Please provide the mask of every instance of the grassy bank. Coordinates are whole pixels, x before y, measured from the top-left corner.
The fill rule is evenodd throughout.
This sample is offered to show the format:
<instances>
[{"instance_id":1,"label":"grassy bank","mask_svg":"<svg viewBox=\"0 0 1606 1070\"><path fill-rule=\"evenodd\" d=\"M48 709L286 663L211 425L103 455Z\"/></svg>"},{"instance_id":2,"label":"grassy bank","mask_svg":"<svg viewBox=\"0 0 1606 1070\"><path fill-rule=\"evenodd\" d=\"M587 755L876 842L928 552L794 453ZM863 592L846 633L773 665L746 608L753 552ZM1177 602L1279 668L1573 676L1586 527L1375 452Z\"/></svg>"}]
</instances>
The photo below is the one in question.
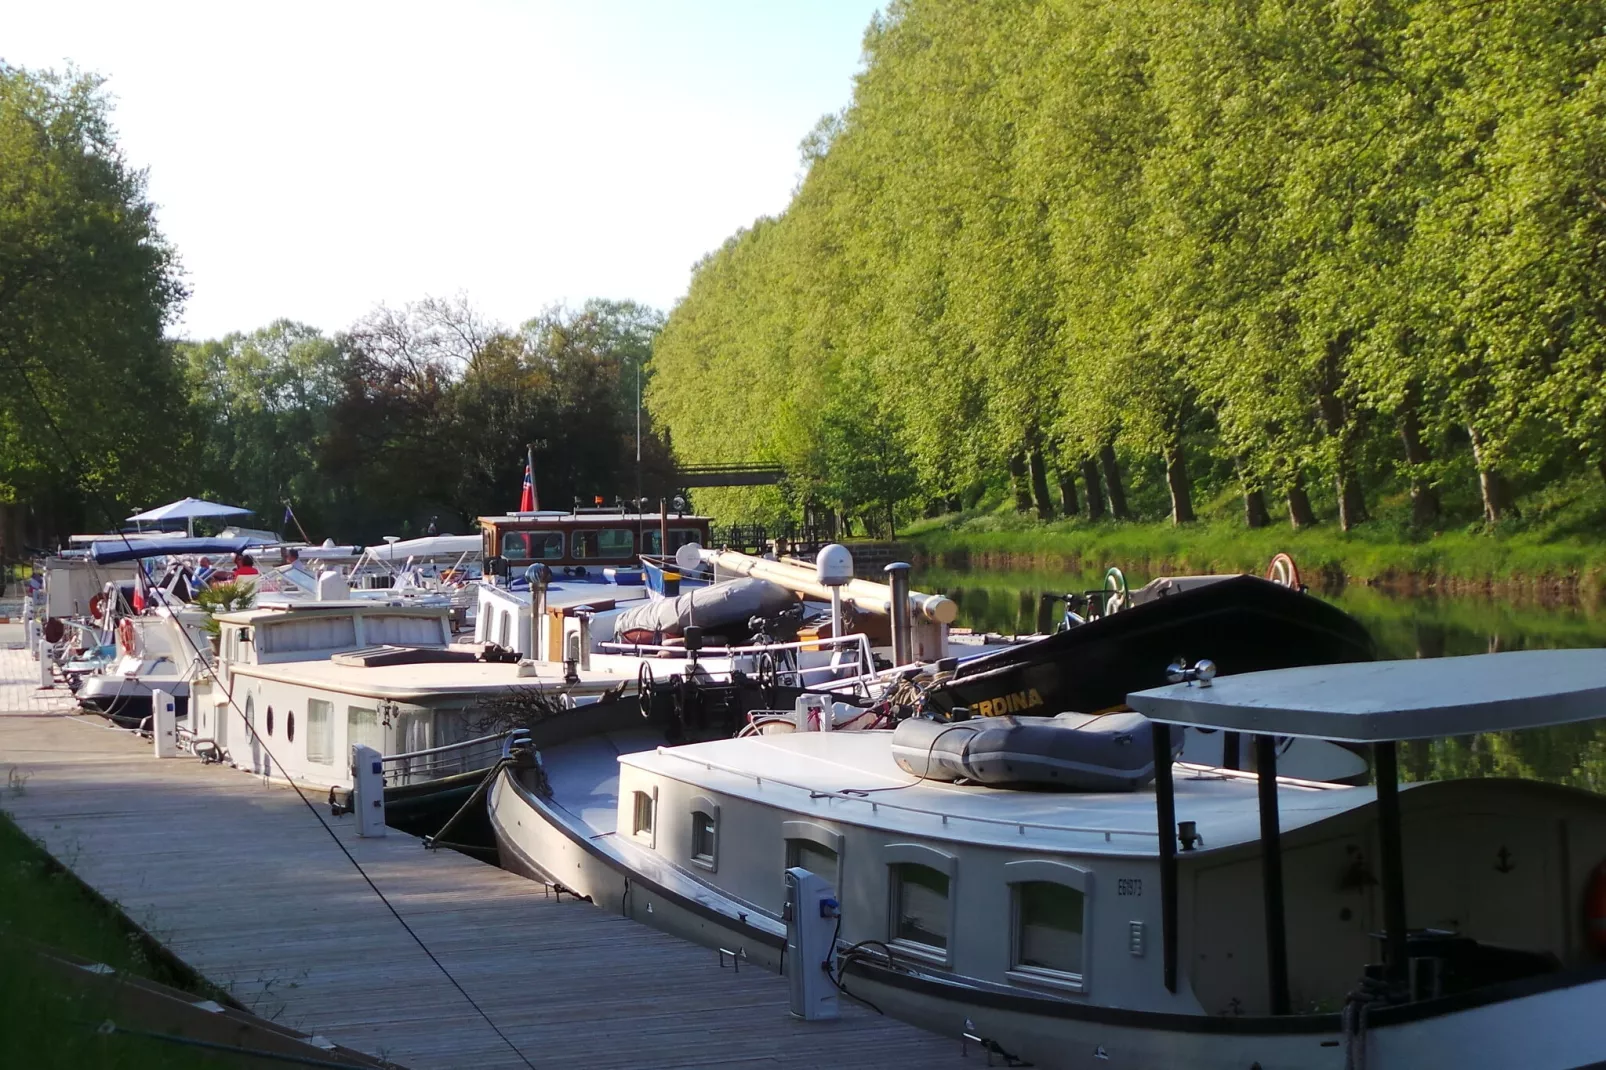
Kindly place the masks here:
<instances>
[{"instance_id":1,"label":"grassy bank","mask_svg":"<svg viewBox=\"0 0 1606 1070\"><path fill-rule=\"evenodd\" d=\"M116 1033L105 1035L96 1028L112 1014L99 996L67 985L40 966L25 941L62 949L118 969L213 999L217 996L167 956L112 905L100 900L0 813L0 1067L101 1067L143 1070L229 1067L232 1062L168 1042ZM6 792L26 791L26 784L15 780L0 786ZM119 1022L137 1029L140 1023Z\"/></svg>"},{"instance_id":2,"label":"grassy bank","mask_svg":"<svg viewBox=\"0 0 1606 1070\"><path fill-rule=\"evenodd\" d=\"M1239 521L1214 520L1176 527L1166 522L1089 522L1073 520L1043 522L1013 514L950 515L911 526L904 535L924 564L939 567L1053 571L1083 575L1095 586L1105 567L1116 564L1135 576L1232 571L1263 572L1276 552L1291 553L1309 585L1331 591L1349 582L1450 593L1488 592L1597 601L1606 593L1606 527L1599 524L1536 524L1491 532L1475 528L1418 535L1398 526L1373 523L1346 534L1330 523L1295 532L1285 524L1250 531Z\"/></svg>"}]
</instances>

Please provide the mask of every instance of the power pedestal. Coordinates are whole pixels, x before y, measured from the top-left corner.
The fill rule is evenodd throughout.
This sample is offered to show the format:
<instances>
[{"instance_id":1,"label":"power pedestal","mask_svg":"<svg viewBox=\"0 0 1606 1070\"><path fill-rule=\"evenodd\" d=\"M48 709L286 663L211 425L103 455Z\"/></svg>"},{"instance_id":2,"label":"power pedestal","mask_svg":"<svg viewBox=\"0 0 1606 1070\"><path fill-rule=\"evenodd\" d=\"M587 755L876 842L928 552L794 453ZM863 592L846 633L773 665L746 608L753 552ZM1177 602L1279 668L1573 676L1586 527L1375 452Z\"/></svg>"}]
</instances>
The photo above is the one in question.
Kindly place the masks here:
<instances>
[{"instance_id":1,"label":"power pedestal","mask_svg":"<svg viewBox=\"0 0 1606 1070\"><path fill-rule=\"evenodd\" d=\"M382 756L377 750L362 744L353 745L354 805L359 823L359 835L363 837L384 837L386 833Z\"/></svg>"},{"instance_id":2,"label":"power pedestal","mask_svg":"<svg viewBox=\"0 0 1606 1070\"><path fill-rule=\"evenodd\" d=\"M830 974L840 909L834 890L829 882L800 866L786 870L784 916L787 926L785 971L788 982L791 1015L808 1021L833 1020L840 1016L839 992Z\"/></svg>"},{"instance_id":3,"label":"power pedestal","mask_svg":"<svg viewBox=\"0 0 1606 1070\"><path fill-rule=\"evenodd\" d=\"M153 717L154 754L156 758L176 758L180 756L176 719L176 703L172 694L160 689L153 689L151 693L151 705Z\"/></svg>"}]
</instances>

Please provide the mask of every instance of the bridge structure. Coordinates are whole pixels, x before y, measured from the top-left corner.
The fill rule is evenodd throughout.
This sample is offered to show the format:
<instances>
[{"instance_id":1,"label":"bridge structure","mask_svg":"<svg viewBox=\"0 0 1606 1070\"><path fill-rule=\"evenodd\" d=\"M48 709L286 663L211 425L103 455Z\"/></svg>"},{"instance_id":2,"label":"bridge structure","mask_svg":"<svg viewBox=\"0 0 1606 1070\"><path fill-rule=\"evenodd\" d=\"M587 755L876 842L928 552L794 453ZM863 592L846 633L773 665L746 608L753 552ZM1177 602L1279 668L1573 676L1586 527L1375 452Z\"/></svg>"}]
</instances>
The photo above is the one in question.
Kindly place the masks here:
<instances>
[{"instance_id":1,"label":"bridge structure","mask_svg":"<svg viewBox=\"0 0 1606 1070\"><path fill-rule=\"evenodd\" d=\"M779 483L786 478L787 473L781 465L770 462L733 462L727 463L681 465L676 468L676 485L688 489L719 487L738 487L771 485Z\"/></svg>"}]
</instances>

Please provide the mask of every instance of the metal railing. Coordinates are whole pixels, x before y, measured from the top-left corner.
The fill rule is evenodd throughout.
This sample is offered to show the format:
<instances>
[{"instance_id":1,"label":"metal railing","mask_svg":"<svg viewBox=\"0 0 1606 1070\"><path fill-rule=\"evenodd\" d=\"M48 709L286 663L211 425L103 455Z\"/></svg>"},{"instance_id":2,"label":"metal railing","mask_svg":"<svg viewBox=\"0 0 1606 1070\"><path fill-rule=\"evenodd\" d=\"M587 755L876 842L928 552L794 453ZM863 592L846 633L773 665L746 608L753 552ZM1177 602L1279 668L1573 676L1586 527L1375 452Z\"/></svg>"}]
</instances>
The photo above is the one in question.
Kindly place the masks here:
<instances>
[{"instance_id":1,"label":"metal railing","mask_svg":"<svg viewBox=\"0 0 1606 1070\"><path fill-rule=\"evenodd\" d=\"M674 748L660 746L656 750L657 755L676 758L691 764L700 765L711 771L718 771L750 779L761 786L767 783L808 793L810 799L823 799L864 804L870 807L873 814L882 808L929 817L939 818L944 825L959 821L988 826L1016 829L1023 836L1027 829L1103 835L1107 842L1116 835L1144 838L1158 838L1156 829L1143 830L1069 825L948 813L934 809L873 799L862 793L856 794L851 791L823 791L801 784L713 762L705 758L680 753ZM912 787L924 782L924 777L906 785L891 785L887 787Z\"/></svg>"},{"instance_id":2,"label":"metal railing","mask_svg":"<svg viewBox=\"0 0 1606 1070\"><path fill-rule=\"evenodd\" d=\"M799 666L794 657L789 664L775 663L778 675L794 675L800 683L807 680L807 674L822 674L833 684L853 683L865 679L876 679L875 673L863 674L863 667L874 665L872 649L869 638L860 632L849 635L779 643L700 648L696 653L697 659L757 657L767 654L792 653L825 649L854 647L855 660L838 663L834 656L831 665ZM596 645L601 652L642 657L665 654L684 660L690 660L692 653L683 646L603 642ZM856 671L853 677L843 677L839 675L845 668Z\"/></svg>"},{"instance_id":3,"label":"metal railing","mask_svg":"<svg viewBox=\"0 0 1606 1070\"><path fill-rule=\"evenodd\" d=\"M389 787L428 782L487 768L502 755L504 738L509 734L504 732L434 747L384 756L382 760L384 781Z\"/></svg>"}]
</instances>

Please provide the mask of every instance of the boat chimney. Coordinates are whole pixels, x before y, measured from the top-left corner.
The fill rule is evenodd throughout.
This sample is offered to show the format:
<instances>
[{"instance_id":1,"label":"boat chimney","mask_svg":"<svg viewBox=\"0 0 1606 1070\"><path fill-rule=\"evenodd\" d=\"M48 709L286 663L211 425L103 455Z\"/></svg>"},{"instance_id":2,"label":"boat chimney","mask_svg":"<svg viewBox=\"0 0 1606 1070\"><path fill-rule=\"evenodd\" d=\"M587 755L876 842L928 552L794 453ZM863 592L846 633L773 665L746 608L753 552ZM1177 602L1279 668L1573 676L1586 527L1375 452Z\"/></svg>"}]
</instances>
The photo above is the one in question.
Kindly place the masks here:
<instances>
[{"instance_id":1,"label":"boat chimney","mask_svg":"<svg viewBox=\"0 0 1606 1070\"><path fill-rule=\"evenodd\" d=\"M890 589L890 603L889 610L894 664L901 667L912 662L912 643L909 599L911 566L905 562L894 562L884 567Z\"/></svg>"}]
</instances>

